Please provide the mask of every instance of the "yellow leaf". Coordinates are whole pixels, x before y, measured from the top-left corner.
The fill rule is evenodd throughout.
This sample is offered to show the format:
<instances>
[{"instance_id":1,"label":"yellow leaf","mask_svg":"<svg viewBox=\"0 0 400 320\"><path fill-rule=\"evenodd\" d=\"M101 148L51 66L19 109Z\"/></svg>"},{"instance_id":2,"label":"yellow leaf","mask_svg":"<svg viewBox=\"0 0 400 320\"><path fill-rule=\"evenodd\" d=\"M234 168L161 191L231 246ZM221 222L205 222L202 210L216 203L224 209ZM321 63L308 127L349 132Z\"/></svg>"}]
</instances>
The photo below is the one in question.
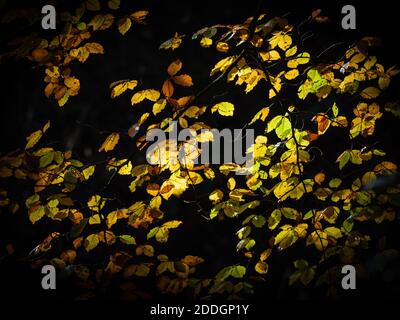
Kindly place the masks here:
<instances>
[{"instance_id":1,"label":"yellow leaf","mask_svg":"<svg viewBox=\"0 0 400 320\"><path fill-rule=\"evenodd\" d=\"M64 83L66 86L68 88L74 91L78 91L80 87L80 81L77 79L73 77L68 77L64 79Z\"/></svg>"},{"instance_id":2,"label":"yellow leaf","mask_svg":"<svg viewBox=\"0 0 400 320\"><path fill-rule=\"evenodd\" d=\"M363 185L366 186L375 180L376 180L376 175L375 173L370 171L371 172L366 172L363 176L361 180Z\"/></svg>"},{"instance_id":3,"label":"yellow leaf","mask_svg":"<svg viewBox=\"0 0 400 320\"><path fill-rule=\"evenodd\" d=\"M207 37L203 37L200 42L200 45L203 47L207 48L211 46L213 41L212 40L212 39Z\"/></svg>"},{"instance_id":4,"label":"yellow leaf","mask_svg":"<svg viewBox=\"0 0 400 320\"><path fill-rule=\"evenodd\" d=\"M213 191L209 196L209 200L213 202L215 205L215 203L219 203L222 200L223 196L223 192L221 190L217 189Z\"/></svg>"},{"instance_id":5,"label":"yellow leaf","mask_svg":"<svg viewBox=\"0 0 400 320\"><path fill-rule=\"evenodd\" d=\"M222 102L217 104L212 107L211 112L213 113L217 110L219 114L223 116L233 116L234 106L232 103L228 102Z\"/></svg>"},{"instance_id":6,"label":"yellow leaf","mask_svg":"<svg viewBox=\"0 0 400 320\"><path fill-rule=\"evenodd\" d=\"M285 73L285 75L284 75L286 79L290 80L294 79L299 75L299 71L297 69L293 69Z\"/></svg>"},{"instance_id":7,"label":"yellow leaf","mask_svg":"<svg viewBox=\"0 0 400 320\"><path fill-rule=\"evenodd\" d=\"M121 81L115 82L110 85L110 88L112 88L111 97L112 98L114 98L120 95L126 91L127 89L132 90L136 87L138 82L135 80L123 80Z\"/></svg>"},{"instance_id":8,"label":"yellow leaf","mask_svg":"<svg viewBox=\"0 0 400 320\"><path fill-rule=\"evenodd\" d=\"M171 195L173 194L174 184L174 183L168 180L167 180L161 185L160 192L161 196L166 200L168 200Z\"/></svg>"},{"instance_id":9,"label":"yellow leaf","mask_svg":"<svg viewBox=\"0 0 400 320\"><path fill-rule=\"evenodd\" d=\"M109 135L103 143L101 147L100 147L98 151L100 152L104 150L106 152L113 150L117 144L119 140L119 133L113 133Z\"/></svg>"},{"instance_id":10,"label":"yellow leaf","mask_svg":"<svg viewBox=\"0 0 400 320\"><path fill-rule=\"evenodd\" d=\"M216 46L217 51L224 53L226 53L229 49L229 45L225 42L218 42Z\"/></svg>"},{"instance_id":11,"label":"yellow leaf","mask_svg":"<svg viewBox=\"0 0 400 320\"><path fill-rule=\"evenodd\" d=\"M99 224L101 223L101 218L99 214L94 214L96 215L92 215L89 219L88 222L90 225Z\"/></svg>"},{"instance_id":12,"label":"yellow leaf","mask_svg":"<svg viewBox=\"0 0 400 320\"><path fill-rule=\"evenodd\" d=\"M127 163L125 164L118 170L118 174L123 175L130 175L132 170L132 165L131 161L127 161L129 162L125 162ZM126 161L126 159L123 160Z\"/></svg>"},{"instance_id":13,"label":"yellow leaf","mask_svg":"<svg viewBox=\"0 0 400 320\"><path fill-rule=\"evenodd\" d=\"M148 90L143 90L136 93L132 96L131 103L133 105L139 103L145 99L147 99L154 102L158 100L160 96L160 92L156 90L152 89L146 89Z\"/></svg>"},{"instance_id":14,"label":"yellow leaf","mask_svg":"<svg viewBox=\"0 0 400 320\"><path fill-rule=\"evenodd\" d=\"M297 58L292 58L288 61L287 66L290 68L297 68L297 66L301 64L305 64L309 62L310 58L310 54L306 52L302 52L295 57Z\"/></svg>"},{"instance_id":15,"label":"yellow leaf","mask_svg":"<svg viewBox=\"0 0 400 320\"><path fill-rule=\"evenodd\" d=\"M288 35L285 34L281 32L278 32L269 40L271 48L273 49L277 46L284 51L285 51L291 46L292 42L292 38Z\"/></svg>"},{"instance_id":16,"label":"yellow leaf","mask_svg":"<svg viewBox=\"0 0 400 320\"><path fill-rule=\"evenodd\" d=\"M177 71L178 73L182 67L182 62L178 59L174 61L168 66L167 71L168 73L171 77L176 75Z\"/></svg>"},{"instance_id":17,"label":"yellow leaf","mask_svg":"<svg viewBox=\"0 0 400 320\"><path fill-rule=\"evenodd\" d=\"M99 243L99 238L97 234L92 234L85 238L84 246L87 252L88 252L95 248Z\"/></svg>"},{"instance_id":18,"label":"yellow leaf","mask_svg":"<svg viewBox=\"0 0 400 320\"><path fill-rule=\"evenodd\" d=\"M157 184L153 184L155 183L147 185L146 190L148 194L153 196L154 197L158 195L160 188L161 187Z\"/></svg>"},{"instance_id":19,"label":"yellow leaf","mask_svg":"<svg viewBox=\"0 0 400 320\"><path fill-rule=\"evenodd\" d=\"M373 87L367 87L361 92L361 96L366 99L373 99L379 96L380 92L381 91L377 88Z\"/></svg>"},{"instance_id":20,"label":"yellow leaf","mask_svg":"<svg viewBox=\"0 0 400 320\"><path fill-rule=\"evenodd\" d=\"M123 35L125 35L127 31L131 28L132 22L130 18L128 17L127 17L120 19L118 22L118 28L119 32Z\"/></svg>"},{"instance_id":21,"label":"yellow leaf","mask_svg":"<svg viewBox=\"0 0 400 320\"><path fill-rule=\"evenodd\" d=\"M297 50L297 46L293 46L293 47L289 49L285 52L285 55L286 57L290 57L294 55L295 53L296 55Z\"/></svg>"},{"instance_id":22,"label":"yellow leaf","mask_svg":"<svg viewBox=\"0 0 400 320\"><path fill-rule=\"evenodd\" d=\"M105 203L100 195L94 195L92 196L91 196L87 204L89 209L95 212L98 212L104 207Z\"/></svg>"},{"instance_id":23,"label":"yellow leaf","mask_svg":"<svg viewBox=\"0 0 400 320\"><path fill-rule=\"evenodd\" d=\"M183 221L173 220L171 221L166 222L161 226L168 229L176 228L183 223L181 222Z\"/></svg>"},{"instance_id":24,"label":"yellow leaf","mask_svg":"<svg viewBox=\"0 0 400 320\"><path fill-rule=\"evenodd\" d=\"M236 184L236 182L234 178L232 177L231 177L228 179L227 186L229 190L233 190L235 188Z\"/></svg>"},{"instance_id":25,"label":"yellow leaf","mask_svg":"<svg viewBox=\"0 0 400 320\"><path fill-rule=\"evenodd\" d=\"M314 231L308 236L307 241L307 245L312 244L314 244L316 248L320 251L323 251L328 245L328 235L324 232L320 230L315 230L317 231Z\"/></svg>"},{"instance_id":26,"label":"yellow leaf","mask_svg":"<svg viewBox=\"0 0 400 320\"><path fill-rule=\"evenodd\" d=\"M106 219L107 227L109 228L117 222L118 218L118 211L112 211L112 212L108 214Z\"/></svg>"},{"instance_id":27,"label":"yellow leaf","mask_svg":"<svg viewBox=\"0 0 400 320\"><path fill-rule=\"evenodd\" d=\"M264 107L266 108L263 108L259 111L258 111L249 124L250 125L252 124L259 119L262 121L266 121L265 120L268 115L270 110L269 107Z\"/></svg>"},{"instance_id":28,"label":"yellow leaf","mask_svg":"<svg viewBox=\"0 0 400 320\"><path fill-rule=\"evenodd\" d=\"M93 174L95 170L95 166L93 165L92 165L88 167L83 170L82 173L86 181L87 180L93 175Z\"/></svg>"},{"instance_id":29,"label":"yellow leaf","mask_svg":"<svg viewBox=\"0 0 400 320\"><path fill-rule=\"evenodd\" d=\"M25 150L29 149L36 145L43 135L48 129L50 126L50 121L48 121L41 130L38 130L32 133L26 138L27 142L26 147L25 145Z\"/></svg>"},{"instance_id":30,"label":"yellow leaf","mask_svg":"<svg viewBox=\"0 0 400 320\"><path fill-rule=\"evenodd\" d=\"M255 265L255 271L260 274L266 274L268 271L268 264L266 262L260 261Z\"/></svg>"},{"instance_id":31,"label":"yellow leaf","mask_svg":"<svg viewBox=\"0 0 400 320\"><path fill-rule=\"evenodd\" d=\"M215 65L210 74L210 76L214 75L217 72L223 72L235 61L236 57L237 56L230 56L221 60Z\"/></svg>"},{"instance_id":32,"label":"yellow leaf","mask_svg":"<svg viewBox=\"0 0 400 320\"><path fill-rule=\"evenodd\" d=\"M155 115L163 111L167 103L167 100L163 98L154 103L152 111L154 115Z\"/></svg>"},{"instance_id":33,"label":"yellow leaf","mask_svg":"<svg viewBox=\"0 0 400 320\"><path fill-rule=\"evenodd\" d=\"M98 43L92 42L91 43L87 43L86 42L85 47L89 53L94 54L104 54L104 49L102 45Z\"/></svg>"},{"instance_id":34,"label":"yellow leaf","mask_svg":"<svg viewBox=\"0 0 400 320\"><path fill-rule=\"evenodd\" d=\"M45 207L41 205L37 205L29 208L29 218L32 223L33 224L38 221L45 215L46 211L45 212Z\"/></svg>"},{"instance_id":35,"label":"yellow leaf","mask_svg":"<svg viewBox=\"0 0 400 320\"><path fill-rule=\"evenodd\" d=\"M275 61L280 59L280 55L278 51L274 50L270 50L272 51L262 52L259 53L259 54L263 61Z\"/></svg>"}]
</instances>

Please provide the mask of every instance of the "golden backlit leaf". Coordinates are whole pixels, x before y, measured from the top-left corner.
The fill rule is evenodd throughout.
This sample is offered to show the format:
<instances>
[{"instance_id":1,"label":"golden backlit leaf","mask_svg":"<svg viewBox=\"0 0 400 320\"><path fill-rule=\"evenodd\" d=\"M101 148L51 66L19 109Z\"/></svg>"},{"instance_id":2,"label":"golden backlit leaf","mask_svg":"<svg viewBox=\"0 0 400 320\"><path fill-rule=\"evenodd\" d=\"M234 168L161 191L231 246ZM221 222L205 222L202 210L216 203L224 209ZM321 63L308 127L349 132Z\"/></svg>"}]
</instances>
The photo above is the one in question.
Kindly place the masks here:
<instances>
[{"instance_id":1,"label":"golden backlit leaf","mask_svg":"<svg viewBox=\"0 0 400 320\"><path fill-rule=\"evenodd\" d=\"M103 143L101 147L100 147L98 151L100 152L103 151L108 152L113 150L118 143L120 137L119 133L113 133L109 135Z\"/></svg>"},{"instance_id":2,"label":"golden backlit leaf","mask_svg":"<svg viewBox=\"0 0 400 320\"><path fill-rule=\"evenodd\" d=\"M37 144L43 135L48 129L50 126L50 121L47 121L47 122L41 130L38 130L32 133L26 138L27 142L25 148L25 150L30 149Z\"/></svg>"}]
</instances>

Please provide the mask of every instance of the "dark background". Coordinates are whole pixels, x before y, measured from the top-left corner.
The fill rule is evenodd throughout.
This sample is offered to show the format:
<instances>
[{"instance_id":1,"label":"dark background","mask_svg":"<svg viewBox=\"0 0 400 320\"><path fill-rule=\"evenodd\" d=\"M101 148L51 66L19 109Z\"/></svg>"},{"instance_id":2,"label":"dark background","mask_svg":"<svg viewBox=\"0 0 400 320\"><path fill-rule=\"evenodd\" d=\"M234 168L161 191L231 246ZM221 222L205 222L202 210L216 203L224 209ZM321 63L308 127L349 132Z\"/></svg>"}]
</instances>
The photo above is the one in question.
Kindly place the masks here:
<instances>
[{"instance_id":1,"label":"dark background","mask_svg":"<svg viewBox=\"0 0 400 320\"><path fill-rule=\"evenodd\" d=\"M72 69L81 82L79 95L71 98L62 109L54 101L44 96L43 70L32 68L31 61L6 61L0 65L2 80L0 102L0 152L7 152L25 144L25 136L42 126L46 119L51 119L54 130L50 130L45 140L61 149L71 149L83 162L100 159L97 150L108 133L117 130L124 131L139 119L141 109L134 111L129 101L131 95L124 95L115 99L110 99L109 84L114 81L131 78L139 80L142 88L160 87L166 76L166 66L177 57L183 61L183 72L191 74L195 84L194 93L210 82L209 71L222 55L201 47L189 39L194 32L204 27L216 24L241 23L248 17L254 15L259 1L164 1L160 0L126 1L122 2L122 12L127 13L147 9L150 13L145 26L135 24L125 36L120 35L115 26L108 30L96 33L91 40L101 43L105 49L105 55L91 56L85 64L76 63ZM314 24L303 27L314 32L314 36L306 41L305 46L311 54L318 54L335 42L344 42L334 50L328 52L322 59L338 58L350 44L364 36L376 36L381 38L383 45L377 49L378 60L388 67L398 62L399 16L393 1L384 0L375 2L357 1L327 3L327 1L261 1L262 11L270 16L285 15L294 26L304 20L314 10L320 7L331 20L329 24ZM185 222L190 230L196 230L194 234L177 234L177 239L169 244L189 253L197 254L212 262L210 269L214 271L235 262L233 244L235 240L234 231L238 229L238 223L228 224L208 223L200 215L192 214L193 207L178 207L173 202L169 208L172 214L191 214ZM0 285L6 287L10 295L29 297L48 294L36 290L41 278L25 265L13 262L1 263ZM270 282L260 286L260 298L319 298L319 292L306 292L299 288L289 290L286 285L291 251L278 259L275 269L270 269ZM0 225L0 240L14 238L18 251L26 253L41 239L46 230L32 231L26 219L21 219L18 225L6 219ZM393 276L387 282L381 274L366 283L362 283L356 293L350 293L347 297L380 298L400 297L399 274L393 271ZM238 109L237 127L241 127L249 118L249 108L257 108L266 103L260 100L259 91L248 95L234 96L235 104L242 107ZM398 136L395 119L391 118L380 131L380 137L386 149L399 159ZM341 7L346 4L353 4L357 11L357 30L343 30L341 26ZM23 25L1 25L1 52L7 51L6 42L26 30ZM157 48L164 41L172 37L175 32L187 34L183 45L176 51L161 51ZM6 10L18 7L33 7L32 1L4 1L0 2L0 9ZM227 94L224 83L204 97L204 102L216 95ZM383 229L389 236L395 234L398 228L398 224ZM42 32L39 20L26 28ZM114 185L113 192L126 194L125 186ZM58 1L58 6L67 7L71 1ZM35 8L40 8L42 3L35 0ZM398 246L398 239L392 239L392 245ZM394 92L399 91L398 82L395 82ZM129 142L124 141L123 148L129 148ZM225 248L231 248L232 252L224 252ZM129 154L127 150L121 150L122 154ZM233 125L228 121L225 126ZM331 141L333 150L336 145ZM399 268L399 262L393 268Z\"/></svg>"}]
</instances>

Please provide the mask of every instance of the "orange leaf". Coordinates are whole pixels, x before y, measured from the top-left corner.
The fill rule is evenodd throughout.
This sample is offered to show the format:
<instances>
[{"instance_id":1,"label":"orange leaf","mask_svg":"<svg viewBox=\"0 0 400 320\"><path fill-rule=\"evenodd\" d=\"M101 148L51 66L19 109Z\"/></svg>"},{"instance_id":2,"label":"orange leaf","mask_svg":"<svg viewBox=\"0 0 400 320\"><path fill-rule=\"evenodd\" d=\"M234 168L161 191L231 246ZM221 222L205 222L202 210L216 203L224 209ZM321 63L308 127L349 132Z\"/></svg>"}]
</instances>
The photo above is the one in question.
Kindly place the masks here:
<instances>
[{"instance_id":1,"label":"orange leaf","mask_svg":"<svg viewBox=\"0 0 400 320\"><path fill-rule=\"evenodd\" d=\"M163 85L162 87L162 91L167 98L171 97L172 96L174 91L174 87L171 81L170 80L166 80Z\"/></svg>"},{"instance_id":2,"label":"orange leaf","mask_svg":"<svg viewBox=\"0 0 400 320\"><path fill-rule=\"evenodd\" d=\"M173 77L174 82L179 85L183 86L188 87L193 85L192 79L189 75L185 74L184 74L177 76Z\"/></svg>"},{"instance_id":3,"label":"orange leaf","mask_svg":"<svg viewBox=\"0 0 400 320\"><path fill-rule=\"evenodd\" d=\"M176 75L177 71L178 73L182 67L182 63L179 59L177 60L176 60L169 65L167 71L168 73L171 77Z\"/></svg>"}]
</instances>

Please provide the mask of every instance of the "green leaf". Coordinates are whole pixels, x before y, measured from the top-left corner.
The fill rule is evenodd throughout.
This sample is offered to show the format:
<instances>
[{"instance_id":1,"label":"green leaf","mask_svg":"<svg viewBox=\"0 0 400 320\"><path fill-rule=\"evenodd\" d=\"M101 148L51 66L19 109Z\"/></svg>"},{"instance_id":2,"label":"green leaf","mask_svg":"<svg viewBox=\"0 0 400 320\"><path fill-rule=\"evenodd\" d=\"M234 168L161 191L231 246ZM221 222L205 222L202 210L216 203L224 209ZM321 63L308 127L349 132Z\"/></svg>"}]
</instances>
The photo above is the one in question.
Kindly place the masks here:
<instances>
[{"instance_id":1,"label":"green leaf","mask_svg":"<svg viewBox=\"0 0 400 320\"><path fill-rule=\"evenodd\" d=\"M275 209L271 214L269 218L268 219L268 226L270 230L272 230L276 228L280 222L281 220L281 212L279 209Z\"/></svg>"},{"instance_id":2,"label":"green leaf","mask_svg":"<svg viewBox=\"0 0 400 320\"><path fill-rule=\"evenodd\" d=\"M73 239L79 236L82 232L87 224L89 220L88 218L84 218L80 223L74 225L71 229L70 233L70 237Z\"/></svg>"},{"instance_id":3,"label":"green leaf","mask_svg":"<svg viewBox=\"0 0 400 320\"><path fill-rule=\"evenodd\" d=\"M40 156L39 163L39 167L42 168L46 167L53 161L55 153L53 152L55 151L51 151L41 157Z\"/></svg>"},{"instance_id":4,"label":"green leaf","mask_svg":"<svg viewBox=\"0 0 400 320\"><path fill-rule=\"evenodd\" d=\"M87 252L88 252L94 249L99 243L99 238L98 234L92 234L85 238L84 246Z\"/></svg>"},{"instance_id":5,"label":"green leaf","mask_svg":"<svg viewBox=\"0 0 400 320\"><path fill-rule=\"evenodd\" d=\"M136 243L135 238L133 236L127 235L121 235L118 237L121 242L128 245L135 245Z\"/></svg>"}]
</instances>

